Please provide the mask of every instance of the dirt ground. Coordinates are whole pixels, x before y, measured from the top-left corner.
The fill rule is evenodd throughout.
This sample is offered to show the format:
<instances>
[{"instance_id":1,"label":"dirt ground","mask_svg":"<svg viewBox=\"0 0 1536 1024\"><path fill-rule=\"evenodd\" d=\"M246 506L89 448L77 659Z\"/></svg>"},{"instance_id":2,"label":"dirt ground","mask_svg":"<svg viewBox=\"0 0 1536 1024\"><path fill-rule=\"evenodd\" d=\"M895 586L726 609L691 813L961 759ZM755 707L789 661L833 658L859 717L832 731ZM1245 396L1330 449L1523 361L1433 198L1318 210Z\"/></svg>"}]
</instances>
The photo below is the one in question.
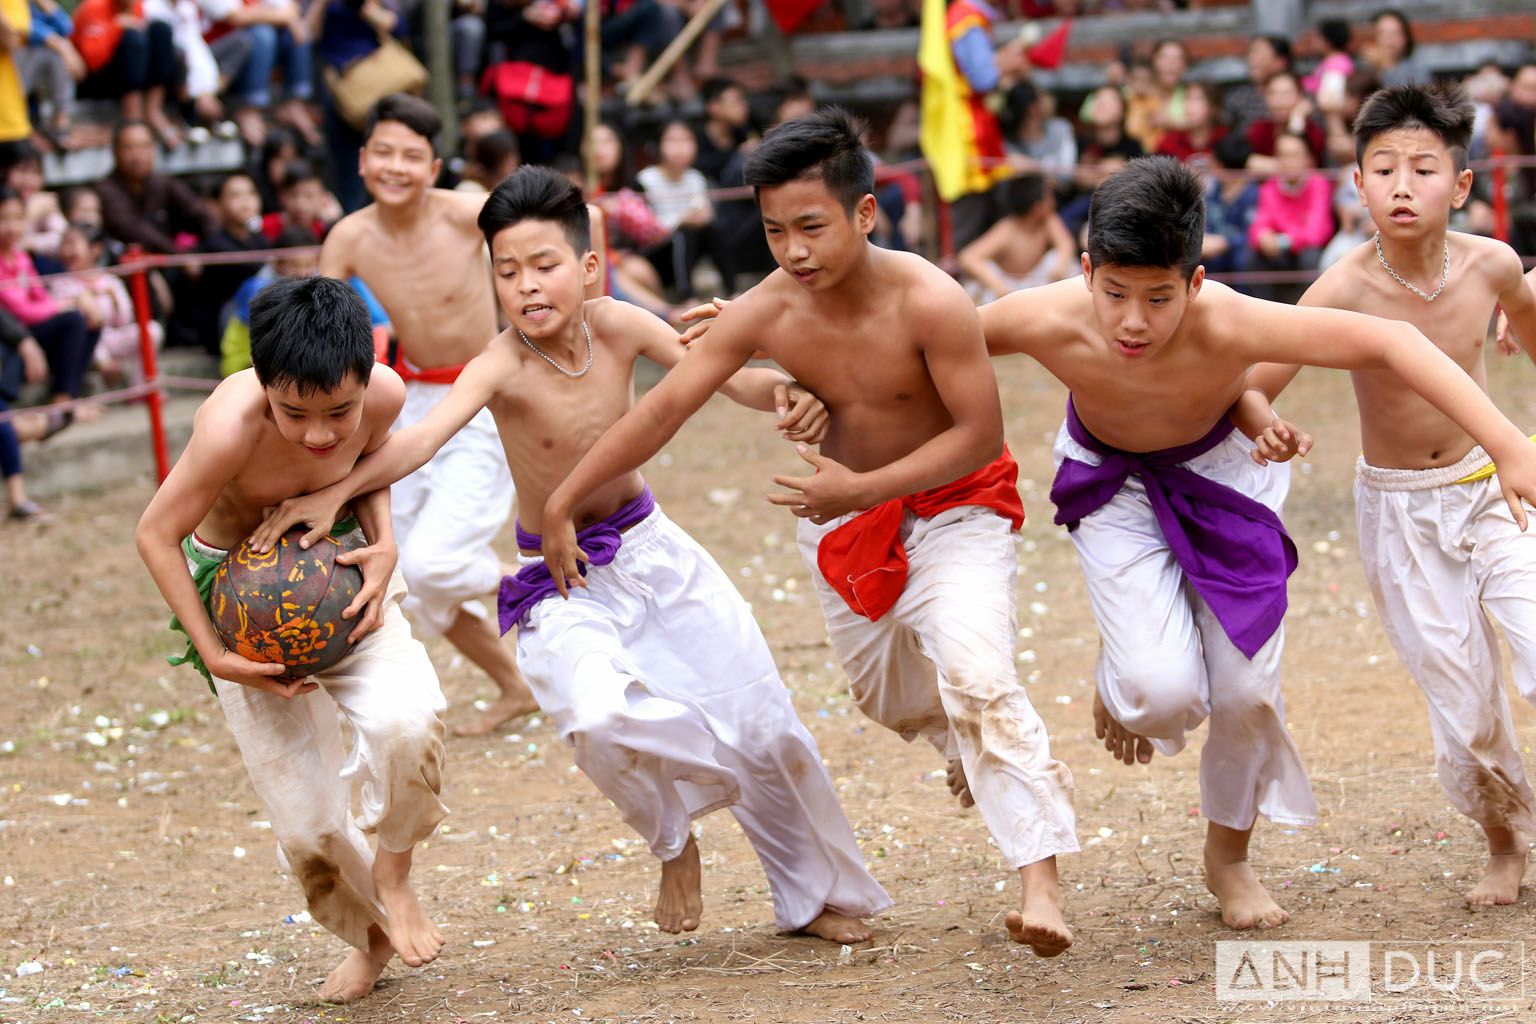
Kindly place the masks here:
<instances>
[{"instance_id":1,"label":"dirt ground","mask_svg":"<svg viewBox=\"0 0 1536 1024\"><path fill-rule=\"evenodd\" d=\"M714 553L753 604L877 877L898 901L866 948L847 949L775 932L762 874L733 819L719 812L698 823L705 864L705 924L687 939L661 934L648 920L658 868L538 717L491 739L450 741L447 826L417 853L417 886L451 944L428 969L393 968L365 1004L338 1008L315 1002L314 989L345 949L304 917L298 888L278 870L272 837L215 705L192 670L167 667L166 610L131 547L132 524L151 493L146 484L61 502L51 525L0 532L0 1021L290 1022L681 1021L1123 1021L1536 1019L1531 996L1502 1001L1467 986L1363 1004L1217 1002L1214 943L1243 937L1223 928L1201 881L1196 748L1135 770L1112 762L1092 738L1090 681L1098 640L1068 537L1048 522L1049 441L1062 415L1064 392L1028 362L998 363L1008 426L1031 518L1022 533L1018 670L1076 781L1082 853L1061 864L1076 947L1050 962L1007 943L1000 918L1018 896L977 815L949 797L936 753L873 727L851 707L792 539L794 521L762 500L770 474L800 465L760 417L717 399L648 470L667 511ZM1282 405L1320 437L1317 451L1297 469L1286 517L1303 557L1292 583L1286 659L1288 713L1323 809L1317 828L1259 827L1254 861L1293 921L1270 938L1436 944L1518 942L1532 929L1529 905L1469 912L1461 900L1482 866L1480 835L1449 807L1434 777L1424 703L1384 641L1357 560L1350 489L1358 436L1347 378L1309 370ZM1498 359L1494 393L1517 422L1536 424L1530 366ZM431 646L456 721L489 692L439 641ZM1523 742L1536 742L1536 715L1514 698Z\"/></svg>"}]
</instances>

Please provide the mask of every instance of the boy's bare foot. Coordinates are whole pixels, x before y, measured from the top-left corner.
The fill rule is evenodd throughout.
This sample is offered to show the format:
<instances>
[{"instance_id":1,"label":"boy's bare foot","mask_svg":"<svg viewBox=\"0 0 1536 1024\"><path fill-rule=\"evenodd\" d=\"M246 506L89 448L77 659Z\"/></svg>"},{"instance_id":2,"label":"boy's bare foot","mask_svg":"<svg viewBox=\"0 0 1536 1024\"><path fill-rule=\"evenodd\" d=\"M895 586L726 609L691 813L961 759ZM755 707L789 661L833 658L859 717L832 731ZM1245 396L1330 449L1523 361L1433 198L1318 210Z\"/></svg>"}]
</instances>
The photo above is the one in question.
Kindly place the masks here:
<instances>
[{"instance_id":1,"label":"boy's bare foot","mask_svg":"<svg viewBox=\"0 0 1536 1024\"><path fill-rule=\"evenodd\" d=\"M1106 750L1110 751L1113 757L1128 765L1138 762L1145 764L1152 760L1153 748L1148 739L1127 729L1111 716L1099 693L1095 691L1093 710L1096 737L1104 741Z\"/></svg>"},{"instance_id":2,"label":"boy's bare foot","mask_svg":"<svg viewBox=\"0 0 1536 1024\"><path fill-rule=\"evenodd\" d=\"M1518 901L1520 887L1527 864L1527 848L1519 833L1507 828L1485 828L1490 854L1484 876L1466 897L1468 906L1486 906L1509 905Z\"/></svg>"},{"instance_id":3,"label":"boy's bare foot","mask_svg":"<svg viewBox=\"0 0 1536 1024\"><path fill-rule=\"evenodd\" d=\"M1064 905L1060 890L1054 856L1019 869L1024 892L1022 909L1006 914L1005 923L1011 940L1029 946L1038 957L1047 958L1058 956L1073 944L1073 936L1064 919Z\"/></svg>"},{"instance_id":4,"label":"boy's bare foot","mask_svg":"<svg viewBox=\"0 0 1536 1024\"><path fill-rule=\"evenodd\" d=\"M691 833L684 849L676 858L662 863L662 876L653 918L663 931L674 934L697 929L702 916L701 871L698 847Z\"/></svg>"},{"instance_id":5,"label":"boy's bare foot","mask_svg":"<svg viewBox=\"0 0 1536 1024\"><path fill-rule=\"evenodd\" d=\"M388 940L404 963L414 968L435 960L445 943L445 938L427 916L408 880L412 852L397 853L380 849L376 852L373 874L377 895L388 916Z\"/></svg>"},{"instance_id":6,"label":"boy's bare foot","mask_svg":"<svg viewBox=\"0 0 1536 1024\"><path fill-rule=\"evenodd\" d=\"M465 737L480 736L490 734L507 722L537 711L539 706L525 682L520 688L504 692L483 712L470 722L455 726L453 731L456 736Z\"/></svg>"},{"instance_id":7,"label":"boy's bare foot","mask_svg":"<svg viewBox=\"0 0 1536 1024\"><path fill-rule=\"evenodd\" d=\"M367 996L373 989L394 951L387 937L376 925L369 928L370 949L366 951L355 949L333 970L319 989L318 996L324 1002L341 1004L355 1002Z\"/></svg>"},{"instance_id":8,"label":"boy's bare foot","mask_svg":"<svg viewBox=\"0 0 1536 1024\"><path fill-rule=\"evenodd\" d=\"M871 927L861 919L825 909L820 915L802 928L801 932L835 943L850 945L868 941L873 935Z\"/></svg>"},{"instance_id":9,"label":"boy's bare foot","mask_svg":"<svg viewBox=\"0 0 1536 1024\"><path fill-rule=\"evenodd\" d=\"M968 808L974 806L975 802L969 787L962 763L958 758L949 762L946 771L946 779L951 792L957 797L961 807Z\"/></svg>"},{"instance_id":10,"label":"boy's bare foot","mask_svg":"<svg viewBox=\"0 0 1536 1024\"><path fill-rule=\"evenodd\" d=\"M1527 862L1526 851L1516 853L1490 854L1484 875L1475 887L1465 896L1468 906L1494 906L1511 905L1518 901L1520 888Z\"/></svg>"},{"instance_id":11,"label":"boy's bare foot","mask_svg":"<svg viewBox=\"0 0 1536 1024\"><path fill-rule=\"evenodd\" d=\"M1204 864L1207 889L1218 899L1224 924L1235 930L1264 929L1276 927L1287 922L1291 915L1274 901L1257 876L1247 858L1248 840L1252 830L1241 831L1209 823L1204 854Z\"/></svg>"}]
</instances>

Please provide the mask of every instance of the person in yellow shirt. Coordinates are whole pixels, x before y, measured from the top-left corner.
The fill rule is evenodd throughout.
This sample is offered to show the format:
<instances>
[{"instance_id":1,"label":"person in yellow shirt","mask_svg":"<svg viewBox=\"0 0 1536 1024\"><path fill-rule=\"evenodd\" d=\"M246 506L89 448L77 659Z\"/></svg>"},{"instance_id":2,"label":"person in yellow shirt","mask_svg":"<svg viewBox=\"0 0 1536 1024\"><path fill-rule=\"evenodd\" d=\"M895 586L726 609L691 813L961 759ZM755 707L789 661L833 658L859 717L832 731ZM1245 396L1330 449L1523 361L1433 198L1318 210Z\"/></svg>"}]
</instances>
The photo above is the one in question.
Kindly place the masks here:
<instances>
[{"instance_id":1,"label":"person in yellow shirt","mask_svg":"<svg viewBox=\"0 0 1536 1024\"><path fill-rule=\"evenodd\" d=\"M16 48L24 45L30 29L30 13L28 0L0 0L0 143L30 138L32 128L28 117L24 91L13 55Z\"/></svg>"}]
</instances>

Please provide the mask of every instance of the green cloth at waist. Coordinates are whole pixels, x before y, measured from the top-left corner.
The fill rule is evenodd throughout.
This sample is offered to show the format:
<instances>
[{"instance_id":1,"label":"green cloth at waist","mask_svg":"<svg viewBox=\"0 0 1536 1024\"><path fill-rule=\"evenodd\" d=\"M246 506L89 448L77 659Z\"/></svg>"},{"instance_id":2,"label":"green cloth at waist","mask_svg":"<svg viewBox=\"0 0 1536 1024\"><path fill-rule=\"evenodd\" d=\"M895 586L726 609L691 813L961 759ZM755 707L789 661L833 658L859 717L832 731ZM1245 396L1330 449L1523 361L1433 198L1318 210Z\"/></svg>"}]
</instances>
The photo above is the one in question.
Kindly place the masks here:
<instances>
[{"instance_id":1,"label":"green cloth at waist","mask_svg":"<svg viewBox=\"0 0 1536 1024\"><path fill-rule=\"evenodd\" d=\"M215 556L201 549L190 535L182 541L182 551L188 560L193 582L206 610L216 574L227 553ZM212 677L202 657L191 640L189 632L174 613L169 622L169 629L186 637L186 647L182 654L169 656L167 660L173 667L189 663L201 673L213 694L217 696ZM360 528L356 517L349 517L334 524L328 536L337 541Z\"/></svg>"}]
</instances>

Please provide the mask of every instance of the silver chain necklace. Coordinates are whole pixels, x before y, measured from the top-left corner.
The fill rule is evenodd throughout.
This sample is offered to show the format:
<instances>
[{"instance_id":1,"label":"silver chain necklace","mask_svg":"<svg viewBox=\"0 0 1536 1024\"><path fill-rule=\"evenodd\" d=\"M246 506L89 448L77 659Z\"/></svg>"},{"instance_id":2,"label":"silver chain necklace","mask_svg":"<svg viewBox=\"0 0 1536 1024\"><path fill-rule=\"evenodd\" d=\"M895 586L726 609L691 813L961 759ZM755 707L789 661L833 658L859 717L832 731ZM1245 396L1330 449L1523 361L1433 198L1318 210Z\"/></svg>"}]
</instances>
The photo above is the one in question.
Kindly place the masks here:
<instances>
[{"instance_id":1,"label":"silver chain necklace","mask_svg":"<svg viewBox=\"0 0 1536 1024\"><path fill-rule=\"evenodd\" d=\"M583 321L583 327L587 348L586 364L578 371L567 370L531 341L521 329L517 328L518 333L522 341L538 355L562 374L570 378L579 378L587 373L593 363L593 346L589 326Z\"/></svg>"},{"instance_id":2,"label":"silver chain necklace","mask_svg":"<svg viewBox=\"0 0 1536 1024\"><path fill-rule=\"evenodd\" d=\"M1431 293L1427 293L1402 277L1390 264L1384 254L1380 240L1379 230L1374 238L1376 253L1379 261L1394 280L1427 302L1433 302L1447 285L1450 261L1448 242L1444 243L1444 255L1441 280L1438 287Z\"/></svg>"}]
</instances>

